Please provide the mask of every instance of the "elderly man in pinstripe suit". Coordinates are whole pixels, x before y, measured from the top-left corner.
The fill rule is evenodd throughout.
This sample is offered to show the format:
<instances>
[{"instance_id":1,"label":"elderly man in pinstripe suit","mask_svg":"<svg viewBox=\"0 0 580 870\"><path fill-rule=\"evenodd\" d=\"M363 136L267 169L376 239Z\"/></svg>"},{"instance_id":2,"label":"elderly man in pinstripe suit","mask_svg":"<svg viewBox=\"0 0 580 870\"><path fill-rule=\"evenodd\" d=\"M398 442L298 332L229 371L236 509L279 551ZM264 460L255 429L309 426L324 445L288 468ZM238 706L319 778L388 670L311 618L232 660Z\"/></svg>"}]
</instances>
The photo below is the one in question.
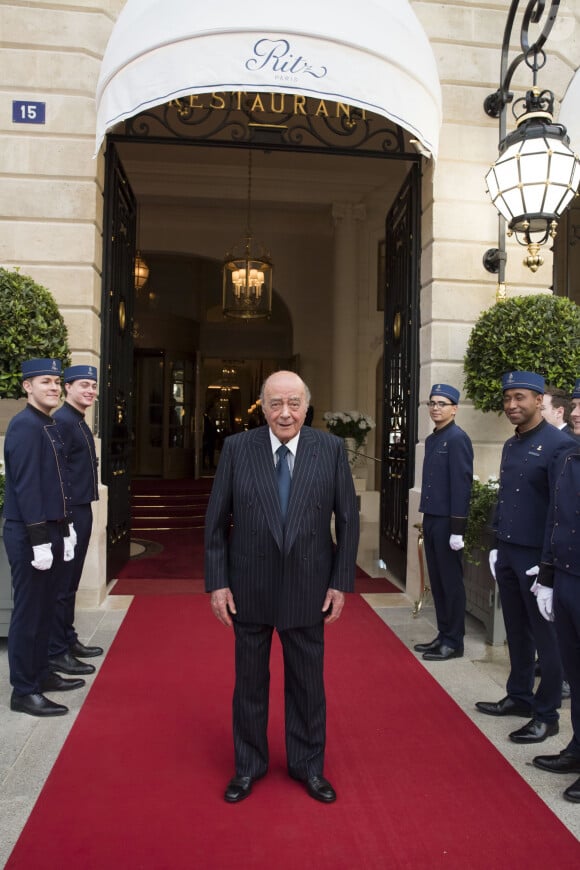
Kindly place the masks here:
<instances>
[{"instance_id":1,"label":"elderly man in pinstripe suit","mask_svg":"<svg viewBox=\"0 0 580 870\"><path fill-rule=\"evenodd\" d=\"M262 407L268 425L225 439L206 516L205 553L206 591L211 592L211 606L216 617L235 632L236 679L233 702L233 722L236 774L225 790L225 800L233 804L249 796L253 782L266 774L269 762L267 736L270 649L274 627L278 631L284 656L286 750L289 776L304 783L310 796L328 804L336 799L336 792L323 775L326 728L326 708L323 675L324 627L340 618L346 592L353 591L359 527L355 492L343 442L333 435L303 426L310 399L309 389L295 373L280 370L269 377L262 388ZM334 514L336 544L331 537L331 519Z\"/></svg>"}]
</instances>

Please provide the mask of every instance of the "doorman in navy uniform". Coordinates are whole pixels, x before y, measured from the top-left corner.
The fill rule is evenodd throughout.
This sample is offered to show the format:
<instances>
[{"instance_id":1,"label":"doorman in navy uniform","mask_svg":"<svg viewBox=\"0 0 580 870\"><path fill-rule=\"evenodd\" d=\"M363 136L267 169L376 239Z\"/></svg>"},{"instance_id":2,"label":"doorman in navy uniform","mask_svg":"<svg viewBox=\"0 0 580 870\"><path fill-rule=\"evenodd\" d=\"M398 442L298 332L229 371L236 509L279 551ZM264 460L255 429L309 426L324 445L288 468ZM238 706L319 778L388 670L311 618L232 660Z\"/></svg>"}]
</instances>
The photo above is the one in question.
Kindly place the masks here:
<instances>
[{"instance_id":1,"label":"doorman in navy uniform","mask_svg":"<svg viewBox=\"0 0 580 870\"><path fill-rule=\"evenodd\" d=\"M573 675L572 682L568 681L570 689L573 736L567 747L558 755L537 756L533 761L534 765L541 769L563 774L580 773L580 563L574 542L578 529L580 452L578 448L566 457L557 477L551 501L544 551L536 592L538 607L543 616L551 622L557 613L555 625L564 670L570 667ZM571 402L576 424L569 427L575 441L580 440L580 435L574 432L575 427L580 433L580 379L577 379L571 397ZM580 803L580 778L564 791L564 797L572 802Z\"/></svg>"},{"instance_id":2,"label":"doorman in navy uniform","mask_svg":"<svg viewBox=\"0 0 580 870\"><path fill-rule=\"evenodd\" d=\"M71 690L85 685L82 679L67 680L50 670L48 655L49 635L54 616L57 594L65 562L74 559L73 528L71 524L69 486L63 445L58 428L50 413L60 402L61 362L54 359L31 359L22 364L23 387L28 399L26 407L10 421L5 438L5 470L4 541L11 569L14 601L8 640L10 679L12 685L11 710L37 716L64 715L69 709L45 697L44 692Z\"/></svg>"},{"instance_id":3,"label":"doorman in navy uniform","mask_svg":"<svg viewBox=\"0 0 580 870\"><path fill-rule=\"evenodd\" d=\"M543 554L535 590L538 608L541 615L549 623L554 622L564 669L568 677L571 693L571 717L573 733L572 739L563 751L556 755L545 755L534 757L533 762L537 768L561 774L580 774L580 449L577 444L562 460L552 493ZM580 777L564 790L564 797L571 802L580 803Z\"/></svg>"},{"instance_id":4,"label":"doorman in navy uniform","mask_svg":"<svg viewBox=\"0 0 580 870\"><path fill-rule=\"evenodd\" d=\"M516 427L514 435L505 442L502 454L497 506L493 524L496 534L496 547L490 553L490 569L498 584L510 656L511 669L507 682L507 695L498 702L476 702L476 708L489 715L531 717L529 722L509 735L515 743L538 743L558 733L562 688L562 667L554 626L541 617L531 588L539 571L551 490L559 459L574 445L570 437L543 419L541 411L545 384L543 377L534 372L514 371L504 375L502 379L504 413ZM536 649L541 672L540 684L534 694L535 658Z\"/></svg>"},{"instance_id":5,"label":"doorman in navy uniform","mask_svg":"<svg viewBox=\"0 0 580 870\"><path fill-rule=\"evenodd\" d=\"M93 665L82 662L78 659L102 655L102 647L84 645L79 640L74 625L75 602L92 530L92 501L98 500L98 463L93 435L85 420L85 411L93 405L97 392L97 369L90 365L76 365L66 369L63 378L66 396L63 406L53 414L53 418L56 422L63 442L70 482L71 507L77 539L74 560L66 564L63 574L63 582L58 594L55 618L50 637L49 654L51 668L72 675L92 673L95 669Z\"/></svg>"},{"instance_id":6,"label":"doorman in navy uniform","mask_svg":"<svg viewBox=\"0 0 580 870\"><path fill-rule=\"evenodd\" d=\"M420 505L419 509L423 514L424 547L437 621L438 635L432 642L416 644L414 649L422 653L425 660L442 661L463 656L466 596L463 578L462 552L473 478L473 450L470 438L455 422L460 394L455 387L440 383L432 387L428 404L430 416L435 428L426 440Z\"/></svg>"}]
</instances>

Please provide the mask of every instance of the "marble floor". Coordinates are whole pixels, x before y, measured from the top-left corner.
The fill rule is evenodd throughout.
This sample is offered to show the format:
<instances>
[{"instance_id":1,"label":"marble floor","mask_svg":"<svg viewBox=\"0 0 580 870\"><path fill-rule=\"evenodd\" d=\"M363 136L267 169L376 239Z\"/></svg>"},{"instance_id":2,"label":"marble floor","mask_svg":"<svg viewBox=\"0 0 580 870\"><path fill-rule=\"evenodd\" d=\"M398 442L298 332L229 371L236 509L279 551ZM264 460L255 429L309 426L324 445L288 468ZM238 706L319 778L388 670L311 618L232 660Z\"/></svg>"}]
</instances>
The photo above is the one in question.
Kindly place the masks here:
<instances>
[{"instance_id":1,"label":"marble floor","mask_svg":"<svg viewBox=\"0 0 580 870\"><path fill-rule=\"evenodd\" d=\"M525 747L512 743L508 738L509 731L523 724L524 720L495 718L479 714L474 705L475 700L497 700L504 696L509 663L505 647L490 646L486 642L483 624L467 616L464 658L441 663L425 662L418 656L424 666L575 836L580 840L580 805L571 804L562 798L562 791L574 780L574 776L559 776L537 770L530 762L536 753L558 753L571 739L570 702L564 700L561 712L560 733L539 746ZM43 720L10 711L6 639L0 640L0 868L4 866L95 678L90 676L83 690L49 696L69 706L70 714L55 719ZM428 600L417 616L413 616L413 602L402 592L398 594L370 594L363 597L407 647L432 639L435 633L434 611ZM109 596L98 609L82 610L77 614L76 626L82 641L97 644L109 649L132 600L130 596ZM389 575L378 568L377 525L363 523L359 553L359 565L373 576ZM92 659L98 670L104 659Z\"/></svg>"}]
</instances>

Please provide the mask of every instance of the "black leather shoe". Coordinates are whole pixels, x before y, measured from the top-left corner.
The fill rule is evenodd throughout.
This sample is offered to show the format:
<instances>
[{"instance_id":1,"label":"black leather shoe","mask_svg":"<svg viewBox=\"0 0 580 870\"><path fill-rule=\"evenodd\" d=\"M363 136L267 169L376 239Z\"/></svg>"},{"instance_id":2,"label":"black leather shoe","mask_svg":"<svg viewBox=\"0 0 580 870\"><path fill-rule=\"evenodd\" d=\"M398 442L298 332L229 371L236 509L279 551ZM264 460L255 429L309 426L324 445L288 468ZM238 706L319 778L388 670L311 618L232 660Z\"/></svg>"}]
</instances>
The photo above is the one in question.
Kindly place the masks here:
<instances>
[{"instance_id":1,"label":"black leather shoe","mask_svg":"<svg viewBox=\"0 0 580 870\"><path fill-rule=\"evenodd\" d=\"M527 718L533 714L531 708L515 700L508 696L497 702L476 702L475 706L479 711L488 715L499 716L509 716L507 715L519 716Z\"/></svg>"},{"instance_id":2,"label":"black leather shoe","mask_svg":"<svg viewBox=\"0 0 580 870\"><path fill-rule=\"evenodd\" d=\"M576 803L580 803L580 777L570 786L565 790L563 794L564 798L572 802Z\"/></svg>"},{"instance_id":3,"label":"black leather shoe","mask_svg":"<svg viewBox=\"0 0 580 870\"><path fill-rule=\"evenodd\" d=\"M566 750L564 750L557 755L550 755L536 756L533 760L534 766L547 771L557 773L580 773L580 756L571 753Z\"/></svg>"},{"instance_id":4,"label":"black leather shoe","mask_svg":"<svg viewBox=\"0 0 580 870\"><path fill-rule=\"evenodd\" d=\"M12 693L10 705L10 709L16 712L20 712L39 717L57 716L66 714L69 710L66 706L58 704L46 698L41 693L36 693L19 696Z\"/></svg>"},{"instance_id":5,"label":"black leather shoe","mask_svg":"<svg viewBox=\"0 0 580 870\"><path fill-rule=\"evenodd\" d=\"M52 672L41 682L41 692L68 691L78 689L83 687L87 682L83 679L78 678L74 679L68 679L61 677L57 672Z\"/></svg>"},{"instance_id":6,"label":"black leather shoe","mask_svg":"<svg viewBox=\"0 0 580 870\"><path fill-rule=\"evenodd\" d=\"M562 685L562 699L565 700L570 698L571 696L571 692L569 683L567 680L563 680Z\"/></svg>"},{"instance_id":7,"label":"black leather shoe","mask_svg":"<svg viewBox=\"0 0 580 870\"><path fill-rule=\"evenodd\" d=\"M323 776L315 776L307 779L306 781L306 785L308 793L312 798L325 803L330 803L336 801L336 792L329 782Z\"/></svg>"},{"instance_id":8,"label":"black leather shoe","mask_svg":"<svg viewBox=\"0 0 580 870\"><path fill-rule=\"evenodd\" d=\"M510 739L514 742L524 744L543 742L548 737L558 734L559 730L559 725L558 721L547 723L533 718L525 725L521 728L509 734Z\"/></svg>"},{"instance_id":9,"label":"black leather shoe","mask_svg":"<svg viewBox=\"0 0 580 870\"><path fill-rule=\"evenodd\" d=\"M249 776L236 776L231 779L226 788L224 796L226 802L235 803L247 798L251 792L252 786L254 779Z\"/></svg>"},{"instance_id":10,"label":"black leather shoe","mask_svg":"<svg viewBox=\"0 0 580 870\"><path fill-rule=\"evenodd\" d=\"M96 646L86 646L77 640L76 642L69 647L70 654L78 658L90 658L99 656L103 654L103 648Z\"/></svg>"},{"instance_id":11,"label":"black leather shoe","mask_svg":"<svg viewBox=\"0 0 580 870\"><path fill-rule=\"evenodd\" d=\"M58 656L49 659L49 669L54 672L56 671L71 675L87 675L95 672L95 666L90 664L86 664L78 660L69 652L65 652Z\"/></svg>"},{"instance_id":12,"label":"black leather shoe","mask_svg":"<svg viewBox=\"0 0 580 870\"><path fill-rule=\"evenodd\" d=\"M336 792L330 783L322 775L313 776L305 778L290 772L291 778L304 783L309 795L320 802L329 803L336 801Z\"/></svg>"},{"instance_id":13,"label":"black leather shoe","mask_svg":"<svg viewBox=\"0 0 580 870\"><path fill-rule=\"evenodd\" d=\"M436 649L425 652L422 657L424 660L431 661L443 661L455 658L459 658L463 657L464 653L462 649L456 649L441 643Z\"/></svg>"},{"instance_id":14,"label":"black leather shoe","mask_svg":"<svg viewBox=\"0 0 580 870\"><path fill-rule=\"evenodd\" d=\"M428 643L419 643L414 645L413 649L417 652L422 653L437 649L440 645L440 641L439 638L435 638L434 640Z\"/></svg>"}]
</instances>

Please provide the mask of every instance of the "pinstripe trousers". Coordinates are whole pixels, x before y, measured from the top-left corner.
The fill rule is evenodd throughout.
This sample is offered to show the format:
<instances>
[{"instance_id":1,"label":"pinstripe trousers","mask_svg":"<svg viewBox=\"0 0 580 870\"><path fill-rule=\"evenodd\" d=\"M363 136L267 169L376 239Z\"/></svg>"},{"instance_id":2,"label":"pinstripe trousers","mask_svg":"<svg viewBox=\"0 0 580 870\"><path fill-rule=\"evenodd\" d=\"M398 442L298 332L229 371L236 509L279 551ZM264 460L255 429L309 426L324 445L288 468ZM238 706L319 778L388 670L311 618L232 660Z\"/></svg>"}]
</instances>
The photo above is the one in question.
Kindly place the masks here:
<instances>
[{"instance_id":1,"label":"pinstripe trousers","mask_svg":"<svg viewBox=\"0 0 580 870\"><path fill-rule=\"evenodd\" d=\"M279 631L284 663L285 735L288 770L295 776L303 780L323 773L326 732L326 705L323 676L324 644L324 625L321 621L314 626L298 627ZM233 727L236 775L256 778L266 774L269 762L267 734L269 702L270 672L269 666L273 626L243 623L234 621L236 678L233 701Z\"/></svg>"}]
</instances>

